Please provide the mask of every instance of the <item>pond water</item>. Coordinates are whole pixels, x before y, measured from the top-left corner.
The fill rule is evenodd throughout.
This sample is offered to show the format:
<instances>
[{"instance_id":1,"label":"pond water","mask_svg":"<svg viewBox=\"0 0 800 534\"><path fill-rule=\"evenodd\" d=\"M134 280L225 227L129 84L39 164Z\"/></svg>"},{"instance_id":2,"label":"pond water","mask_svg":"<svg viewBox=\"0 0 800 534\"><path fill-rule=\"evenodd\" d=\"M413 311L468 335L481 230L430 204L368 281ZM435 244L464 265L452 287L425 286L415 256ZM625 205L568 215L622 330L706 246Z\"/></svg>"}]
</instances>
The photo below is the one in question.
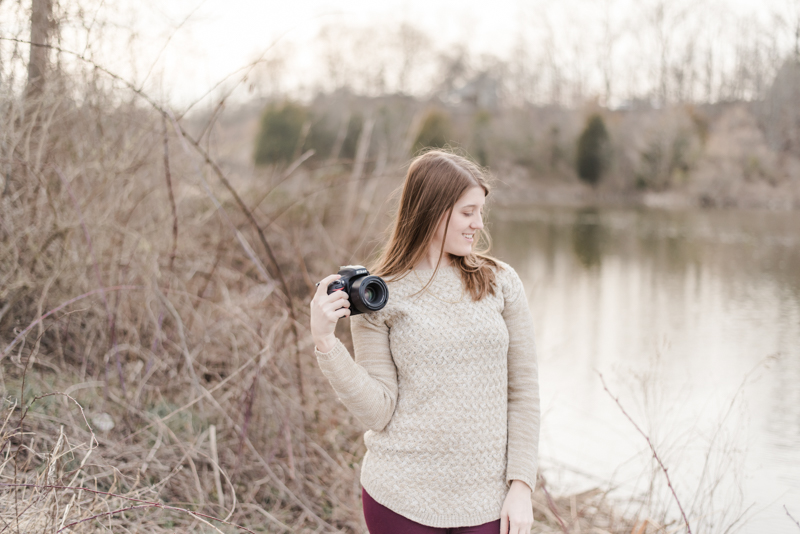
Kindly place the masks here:
<instances>
[{"instance_id":1,"label":"pond water","mask_svg":"<svg viewBox=\"0 0 800 534\"><path fill-rule=\"evenodd\" d=\"M637 507L629 497L640 494L651 497L651 518L661 511L674 518L679 513L664 477L655 464L646 442L603 386L600 375L624 409L652 441L668 471L679 500L692 521L693 532L734 532L779 534L800 532L785 511L800 519L800 214L748 211L664 211L641 209L493 208L489 221L494 254L513 265L524 281L535 320L543 411L541 450L542 471L554 491L563 492L612 487L611 497L625 503L624 512L635 515Z\"/></svg>"}]
</instances>

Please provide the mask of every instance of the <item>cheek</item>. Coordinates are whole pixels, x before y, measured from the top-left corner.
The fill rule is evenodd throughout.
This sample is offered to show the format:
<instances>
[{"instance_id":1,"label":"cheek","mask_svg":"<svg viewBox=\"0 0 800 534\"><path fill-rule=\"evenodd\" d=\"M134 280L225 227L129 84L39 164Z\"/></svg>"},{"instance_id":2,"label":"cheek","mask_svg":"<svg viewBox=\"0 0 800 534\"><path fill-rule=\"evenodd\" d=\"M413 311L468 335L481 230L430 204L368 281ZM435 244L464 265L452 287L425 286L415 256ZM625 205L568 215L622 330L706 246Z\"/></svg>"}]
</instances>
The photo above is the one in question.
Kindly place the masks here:
<instances>
[{"instance_id":1,"label":"cheek","mask_svg":"<svg viewBox=\"0 0 800 534\"><path fill-rule=\"evenodd\" d=\"M462 221L451 221L451 225L448 231L448 240L454 243L462 243L463 239L462 234L465 224L462 219Z\"/></svg>"}]
</instances>

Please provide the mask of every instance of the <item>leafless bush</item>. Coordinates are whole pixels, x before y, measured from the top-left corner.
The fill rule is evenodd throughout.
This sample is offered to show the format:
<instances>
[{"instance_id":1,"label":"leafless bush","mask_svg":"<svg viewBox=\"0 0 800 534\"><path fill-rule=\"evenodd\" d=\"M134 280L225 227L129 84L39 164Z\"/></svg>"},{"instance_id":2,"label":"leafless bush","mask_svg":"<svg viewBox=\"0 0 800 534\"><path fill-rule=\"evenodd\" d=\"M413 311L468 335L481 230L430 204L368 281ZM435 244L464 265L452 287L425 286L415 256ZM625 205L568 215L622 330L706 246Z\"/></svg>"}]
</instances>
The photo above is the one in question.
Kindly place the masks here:
<instances>
[{"instance_id":1,"label":"leafless bush","mask_svg":"<svg viewBox=\"0 0 800 534\"><path fill-rule=\"evenodd\" d=\"M315 235L331 197L304 190L307 200L277 216L285 205L264 203L256 216L242 211L229 190L214 181L206 193L203 184L209 164L201 153L185 150L178 125L175 130L156 109L76 83L71 92L81 92L81 101L47 90L34 102L5 98L2 102L2 160L5 178L1 231L2 386L7 401L26 411L35 395L64 390L85 406L87 415L114 422L100 437L92 458L75 480L40 478L41 454L77 450L73 440L89 444L88 429L56 402L34 403L23 423L14 411L5 412L11 431L4 437L4 482L32 484L39 488L5 487L1 495L33 506L14 520L44 521L41 511L58 508L60 523L34 523L43 531L98 510L81 505L64 514L64 500L90 498L108 511L123 507L124 497L183 504L196 513L226 517L240 523L269 525L269 530L359 530L356 466L362 448L358 430L314 372L304 316L291 317L289 303L301 314L312 280L304 261L320 241ZM83 493L80 497L42 485L80 486L82 481L113 495ZM167 514L175 525L196 522L199 517L161 508L154 526ZM260 246L262 228L274 247L274 263ZM264 196L264 185L241 194L247 199ZM61 424L69 437L56 448ZM17 472L17 481L8 481L9 470ZM151 521L146 513L130 521ZM112 520L134 517L131 510Z\"/></svg>"},{"instance_id":2,"label":"leafless bush","mask_svg":"<svg viewBox=\"0 0 800 534\"><path fill-rule=\"evenodd\" d=\"M226 171L207 152L208 127L192 138L189 125L120 78L113 92L80 79L65 79L26 99L9 89L0 103L1 159L4 175L0 221L0 381L4 393L0 442L0 516L4 528L20 532L145 530L154 532L196 528L305 532L362 531L358 467L363 451L361 430L316 370L305 309L315 281L341 264L370 255L387 212L385 199L395 187L400 160L369 161L369 139L360 140L354 163L303 168L307 154L268 181ZM544 533L559 508L537 496ZM348 339L344 321L338 334Z\"/></svg>"},{"instance_id":3,"label":"leafless bush","mask_svg":"<svg viewBox=\"0 0 800 534\"><path fill-rule=\"evenodd\" d=\"M625 506L617 507L628 517L649 518L640 532L685 532L734 533L748 521L753 505L745 502L742 477L745 452L742 442L741 412L746 387L754 381L761 370L775 360L777 356L768 356L748 372L733 395L716 410L705 407L703 419L689 423L678 413L684 408L674 396L666 391L660 358L656 358L645 372L630 374L636 397L623 401L610 387L601 373L600 378L603 388L615 403L618 410L646 444L642 457L649 458L634 491L634 498L628 498ZM668 411L671 415L669 421L664 416Z\"/></svg>"},{"instance_id":4,"label":"leafless bush","mask_svg":"<svg viewBox=\"0 0 800 534\"><path fill-rule=\"evenodd\" d=\"M365 260L373 252L394 191L418 126L412 118L422 105L403 97L378 99L361 108L364 123L350 159L342 160L335 151L313 160L305 149L288 166L256 170L215 158L213 147L222 101L205 121L187 119L162 106L131 83L76 53L70 57L91 67L80 75L54 74L39 94L25 96L13 79L3 79L0 94L0 382L4 398L0 444L0 520L12 531L111 530L118 528L154 531L197 528L232 530L236 524L255 530L303 532L362 531L358 466L364 450L359 425L340 404L315 366L306 310L314 282L341 264ZM500 142L504 161L565 175L570 128L580 123L576 114L559 108L528 108L526 130L531 144L519 147ZM554 499L542 484L534 496L539 532L562 532L580 528L629 533L633 524L617 517L605 491ZM499 115L486 131L507 132L512 112ZM650 520L635 525L639 534L659 528ZM468 109L456 120L474 125L475 114ZM538 156L533 162L518 158L531 152ZM349 337L344 320L338 335Z\"/></svg>"}]
</instances>

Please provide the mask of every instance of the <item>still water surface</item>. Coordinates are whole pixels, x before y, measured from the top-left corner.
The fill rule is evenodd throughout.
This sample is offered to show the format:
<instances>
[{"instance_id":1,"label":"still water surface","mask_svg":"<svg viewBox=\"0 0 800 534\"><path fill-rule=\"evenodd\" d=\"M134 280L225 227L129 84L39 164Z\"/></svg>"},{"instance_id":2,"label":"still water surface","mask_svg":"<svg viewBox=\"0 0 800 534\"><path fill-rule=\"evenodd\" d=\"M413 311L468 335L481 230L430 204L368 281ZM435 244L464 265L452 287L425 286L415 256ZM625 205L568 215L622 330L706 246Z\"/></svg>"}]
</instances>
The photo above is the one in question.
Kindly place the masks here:
<instances>
[{"instance_id":1,"label":"still water surface","mask_svg":"<svg viewBox=\"0 0 800 534\"><path fill-rule=\"evenodd\" d=\"M746 522L731 531L758 534L798 533L783 507L800 520L800 214L745 211L691 211L671 212L637 209L535 208L493 210L489 227L494 241L493 252L515 268L525 283L537 330L543 415L541 442L542 471L556 491L579 491L597 486L616 488L611 494L623 500L642 491L656 500L655 509L678 514L661 473L654 469L647 445L602 386L599 372L632 418L650 436L668 468L682 505L694 519L694 532L722 532L746 509Z\"/></svg>"}]
</instances>

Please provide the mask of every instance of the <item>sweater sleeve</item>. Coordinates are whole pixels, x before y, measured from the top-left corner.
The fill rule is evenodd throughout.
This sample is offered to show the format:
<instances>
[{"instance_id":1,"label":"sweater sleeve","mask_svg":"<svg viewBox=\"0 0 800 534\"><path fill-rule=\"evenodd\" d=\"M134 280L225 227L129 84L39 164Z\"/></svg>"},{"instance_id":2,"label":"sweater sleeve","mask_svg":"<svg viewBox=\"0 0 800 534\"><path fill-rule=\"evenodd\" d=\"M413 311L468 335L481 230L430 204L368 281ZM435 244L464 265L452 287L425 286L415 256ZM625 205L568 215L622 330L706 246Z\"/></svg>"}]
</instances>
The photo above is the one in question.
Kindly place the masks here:
<instances>
[{"instance_id":1,"label":"sweater sleeve","mask_svg":"<svg viewBox=\"0 0 800 534\"><path fill-rule=\"evenodd\" d=\"M506 264L505 271L501 273L504 302L503 316L509 333L508 364L508 443L507 447L508 459L506 478L508 484L515 479L523 481L533 490L535 486L538 464L538 449L540 418L540 407L538 381L538 369L532 317L522 282L516 272Z\"/></svg>"},{"instance_id":2,"label":"sweater sleeve","mask_svg":"<svg viewBox=\"0 0 800 534\"><path fill-rule=\"evenodd\" d=\"M352 414L371 430L379 431L384 429L393 415L398 395L397 372L390 350L389 341L389 328L382 312L375 312L368 314L357 315L350 318L355 357L355 361L338 338L331 352L323 353L314 347L318 364L339 398Z\"/></svg>"}]
</instances>

